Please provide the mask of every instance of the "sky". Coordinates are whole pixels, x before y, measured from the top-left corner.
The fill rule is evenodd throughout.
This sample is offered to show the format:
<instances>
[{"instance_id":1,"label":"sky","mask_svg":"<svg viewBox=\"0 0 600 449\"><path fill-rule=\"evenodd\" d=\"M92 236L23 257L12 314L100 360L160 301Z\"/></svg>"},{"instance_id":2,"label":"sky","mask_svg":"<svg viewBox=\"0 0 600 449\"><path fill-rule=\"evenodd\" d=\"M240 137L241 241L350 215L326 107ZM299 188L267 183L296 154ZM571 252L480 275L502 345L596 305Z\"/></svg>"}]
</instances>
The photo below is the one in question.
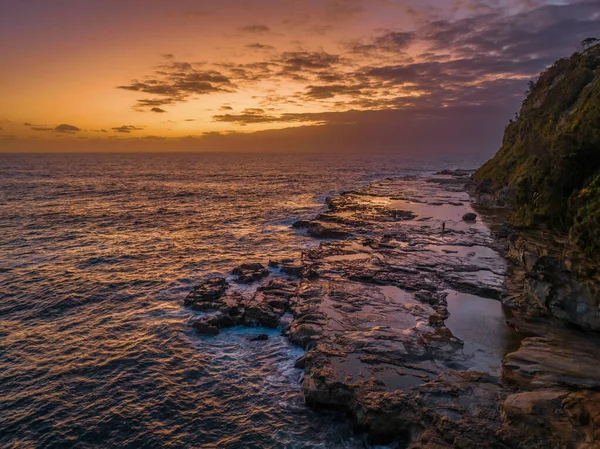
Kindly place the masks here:
<instances>
[{"instance_id":1,"label":"sky","mask_svg":"<svg viewBox=\"0 0 600 449\"><path fill-rule=\"evenodd\" d=\"M518 110L528 83L554 61L578 50L581 39L600 35L600 1L475 0L0 0L0 152L55 151L208 151L237 150L298 151L387 151L422 154L473 153L491 154L499 147L504 127Z\"/></svg>"}]
</instances>

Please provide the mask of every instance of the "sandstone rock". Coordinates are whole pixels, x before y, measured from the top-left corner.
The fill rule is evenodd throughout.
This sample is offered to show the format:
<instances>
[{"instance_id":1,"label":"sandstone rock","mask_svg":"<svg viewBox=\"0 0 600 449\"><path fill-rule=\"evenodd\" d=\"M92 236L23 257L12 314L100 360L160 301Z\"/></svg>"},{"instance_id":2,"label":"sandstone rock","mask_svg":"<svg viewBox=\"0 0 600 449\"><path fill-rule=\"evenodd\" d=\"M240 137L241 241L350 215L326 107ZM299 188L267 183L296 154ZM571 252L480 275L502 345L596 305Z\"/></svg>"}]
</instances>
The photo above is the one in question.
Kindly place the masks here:
<instances>
[{"instance_id":1,"label":"sandstone rock","mask_svg":"<svg viewBox=\"0 0 600 449\"><path fill-rule=\"evenodd\" d=\"M597 337L572 334L570 333L565 335L557 334L546 337L530 337L523 340L519 349L507 355L503 366L502 377L526 389L557 386L573 388L600 388L600 342Z\"/></svg>"}]
</instances>

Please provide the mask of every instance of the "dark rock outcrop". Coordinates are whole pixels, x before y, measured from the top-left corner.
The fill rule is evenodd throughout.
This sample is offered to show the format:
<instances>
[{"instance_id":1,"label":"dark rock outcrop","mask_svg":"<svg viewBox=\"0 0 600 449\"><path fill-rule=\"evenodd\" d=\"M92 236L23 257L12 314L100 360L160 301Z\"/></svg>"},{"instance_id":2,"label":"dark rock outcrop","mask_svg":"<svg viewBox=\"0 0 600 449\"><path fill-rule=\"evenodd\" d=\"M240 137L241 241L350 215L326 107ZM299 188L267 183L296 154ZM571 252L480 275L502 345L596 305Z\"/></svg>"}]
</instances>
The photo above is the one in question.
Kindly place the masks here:
<instances>
[{"instance_id":1,"label":"dark rock outcrop","mask_svg":"<svg viewBox=\"0 0 600 449\"><path fill-rule=\"evenodd\" d=\"M196 286L192 292L190 292L185 300L185 305L191 307L196 310L207 310L216 309L215 305L228 289L229 285L224 278L217 277L208 279Z\"/></svg>"},{"instance_id":2,"label":"dark rock outcrop","mask_svg":"<svg viewBox=\"0 0 600 449\"><path fill-rule=\"evenodd\" d=\"M348 232L339 226L333 223L321 222L316 222L312 221L307 227L307 231L310 236L318 238L343 239L349 236Z\"/></svg>"},{"instance_id":3,"label":"dark rock outcrop","mask_svg":"<svg viewBox=\"0 0 600 449\"><path fill-rule=\"evenodd\" d=\"M269 275L269 270L259 263L246 263L237 267L232 270L232 274L236 276L236 280L241 283L246 284L252 283L260 280L265 277Z\"/></svg>"},{"instance_id":4,"label":"dark rock outcrop","mask_svg":"<svg viewBox=\"0 0 600 449\"><path fill-rule=\"evenodd\" d=\"M199 332L208 335L217 335L220 329L241 325L253 327L261 326L262 327L277 328L280 324L281 317L290 310L290 303L297 290L297 285L293 282L274 279L257 289L256 293L249 298L237 293L222 295L218 299L202 303L202 308L195 307L197 303L192 304L192 308L210 312L216 312L215 314L203 316L193 322L192 326Z\"/></svg>"}]
</instances>

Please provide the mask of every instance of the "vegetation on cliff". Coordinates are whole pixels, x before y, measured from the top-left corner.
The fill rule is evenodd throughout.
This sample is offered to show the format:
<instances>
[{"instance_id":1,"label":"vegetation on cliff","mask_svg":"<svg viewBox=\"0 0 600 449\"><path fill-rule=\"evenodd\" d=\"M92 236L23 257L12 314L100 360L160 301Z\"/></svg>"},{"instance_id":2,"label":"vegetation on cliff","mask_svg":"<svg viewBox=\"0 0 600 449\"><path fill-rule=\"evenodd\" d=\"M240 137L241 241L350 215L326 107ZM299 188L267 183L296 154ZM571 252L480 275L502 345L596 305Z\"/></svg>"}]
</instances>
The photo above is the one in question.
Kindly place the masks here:
<instances>
[{"instance_id":1,"label":"vegetation on cliff","mask_svg":"<svg viewBox=\"0 0 600 449\"><path fill-rule=\"evenodd\" d=\"M479 193L493 194L496 200L507 202L514 209L513 218L514 224L522 226L545 224L560 231L568 232L573 243L588 256L600 260L600 44L595 44L567 58L561 59L541 74L537 82L532 82L517 119L511 122L506 129L502 146L496 155L475 173L474 182Z\"/></svg>"}]
</instances>

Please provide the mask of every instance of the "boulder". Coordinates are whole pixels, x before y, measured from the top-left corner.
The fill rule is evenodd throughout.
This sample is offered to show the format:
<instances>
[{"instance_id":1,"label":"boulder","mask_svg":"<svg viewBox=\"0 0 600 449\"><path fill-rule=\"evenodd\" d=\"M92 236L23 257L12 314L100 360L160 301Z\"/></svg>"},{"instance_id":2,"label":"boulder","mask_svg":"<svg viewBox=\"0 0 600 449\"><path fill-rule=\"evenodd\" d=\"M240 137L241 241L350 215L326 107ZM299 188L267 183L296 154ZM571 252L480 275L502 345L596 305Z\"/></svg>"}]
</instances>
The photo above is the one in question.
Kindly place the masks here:
<instances>
[{"instance_id":1,"label":"boulder","mask_svg":"<svg viewBox=\"0 0 600 449\"><path fill-rule=\"evenodd\" d=\"M477 214L473 213L466 213L468 214L464 214L462 218L463 221L472 222L476 221L477 217Z\"/></svg>"}]
</instances>

